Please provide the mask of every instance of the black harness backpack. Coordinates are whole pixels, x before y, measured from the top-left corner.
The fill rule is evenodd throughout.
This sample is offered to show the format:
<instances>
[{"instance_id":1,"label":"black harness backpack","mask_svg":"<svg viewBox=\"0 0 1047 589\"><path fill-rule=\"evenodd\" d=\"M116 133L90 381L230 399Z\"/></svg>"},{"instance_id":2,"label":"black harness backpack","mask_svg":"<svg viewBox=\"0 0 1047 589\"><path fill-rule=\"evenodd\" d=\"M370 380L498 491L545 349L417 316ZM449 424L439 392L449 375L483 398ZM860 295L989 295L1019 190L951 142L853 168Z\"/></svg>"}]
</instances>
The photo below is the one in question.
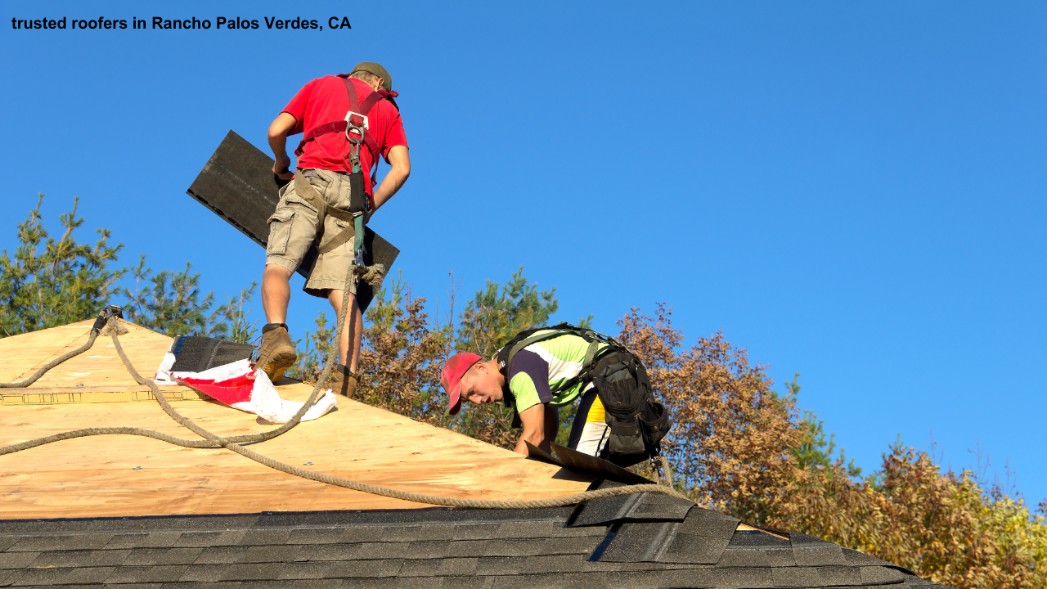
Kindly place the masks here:
<instances>
[{"instance_id":1,"label":"black harness backpack","mask_svg":"<svg viewBox=\"0 0 1047 589\"><path fill-rule=\"evenodd\" d=\"M555 393L581 383L592 382L605 409L606 421L610 429L607 447L607 458L618 465L627 466L658 456L660 452L660 442L673 426L662 403L654 399L646 369L635 355L614 339L591 330L563 323L554 326L530 329L520 333L498 351L496 358L508 387L508 366L519 351L530 345L566 334L575 334L590 343L581 372L575 377L562 382L551 392Z\"/></svg>"}]
</instances>

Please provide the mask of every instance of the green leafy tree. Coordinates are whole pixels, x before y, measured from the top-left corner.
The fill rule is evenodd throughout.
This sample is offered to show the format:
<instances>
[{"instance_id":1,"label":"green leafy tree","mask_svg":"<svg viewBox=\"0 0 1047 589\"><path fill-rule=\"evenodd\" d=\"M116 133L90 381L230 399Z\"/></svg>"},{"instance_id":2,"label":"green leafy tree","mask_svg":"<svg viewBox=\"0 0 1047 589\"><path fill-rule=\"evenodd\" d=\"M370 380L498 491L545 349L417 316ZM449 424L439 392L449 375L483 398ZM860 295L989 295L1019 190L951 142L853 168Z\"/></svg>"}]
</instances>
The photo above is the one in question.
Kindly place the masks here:
<instances>
[{"instance_id":1,"label":"green leafy tree","mask_svg":"<svg viewBox=\"0 0 1047 589\"><path fill-rule=\"evenodd\" d=\"M185 268L179 272L161 271L155 274L145 266L145 257L141 256L137 265L131 271L134 281L133 289L127 288L122 291L129 301L124 309L124 316L137 324L171 336L186 335L200 335L242 342L248 342L254 327L247 321L244 307L256 286L255 282L224 304L216 306L214 292L202 293L199 286L200 275L191 273L191 264L187 262Z\"/></svg>"},{"instance_id":2,"label":"green leafy tree","mask_svg":"<svg viewBox=\"0 0 1047 589\"><path fill-rule=\"evenodd\" d=\"M485 357L493 355L496 350L520 331L548 323L549 317L559 308L554 289L539 291L538 287L524 278L521 266L504 286L487 280L484 288L476 293L473 299L468 302L458 323L456 343L460 349L474 351Z\"/></svg>"},{"instance_id":3,"label":"green leafy tree","mask_svg":"<svg viewBox=\"0 0 1047 589\"><path fill-rule=\"evenodd\" d=\"M19 244L12 257L5 249L0 255L0 335L7 336L80 321L94 316L120 292L119 281L126 270L110 268L122 246L110 244L110 231L98 228L98 240L92 244L78 243L73 234L85 221L77 215L78 198L74 200L72 211L59 216L63 234L59 238L52 237L42 223L41 208L44 196L40 194L35 207L18 227Z\"/></svg>"},{"instance_id":4,"label":"green leafy tree","mask_svg":"<svg viewBox=\"0 0 1047 589\"><path fill-rule=\"evenodd\" d=\"M845 470L848 476L856 478L861 476L861 469L852 461L846 461L844 449L837 449L835 441L835 434L826 434L823 421L812 411L804 411L803 418L799 424L801 431L800 443L793 451L794 456L798 467L803 469L810 468L827 468L834 466L846 465ZM799 395L800 388L796 376L788 385L788 396L795 399Z\"/></svg>"},{"instance_id":5,"label":"green leafy tree","mask_svg":"<svg viewBox=\"0 0 1047 589\"><path fill-rule=\"evenodd\" d=\"M458 324L436 325L430 320L425 299L413 297L402 279L391 280L377 293L366 315L359 369L361 377L356 398L370 404L392 410L415 419L443 426L505 448L513 448L518 434L512 426L513 409L494 404L470 408L453 418L446 415L447 400L439 380L441 368L456 341L459 349L479 350L488 356L520 330L547 323L557 306L553 290L541 291L524 277L520 268L505 286L489 282L467 305ZM315 333L307 334L305 351L301 356L297 376L314 383L334 342L333 328L321 312ZM561 413L562 420L568 424L573 417L573 411L569 409Z\"/></svg>"},{"instance_id":6,"label":"green leafy tree","mask_svg":"<svg viewBox=\"0 0 1047 589\"><path fill-rule=\"evenodd\" d=\"M295 345L296 349L302 350L297 364L289 368L285 374L289 378L296 378L313 385L318 379L330 355L336 348L336 340L334 334L335 325L330 325L328 319L322 311L315 320L316 329L312 332L307 331L304 340L296 340Z\"/></svg>"},{"instance_id":7,"label":"green leafy tree","mask_svg":"<svg viewBox=\"0 0 1047 589\"><path fill-rule=\"evenodd\" d=\"M130 287L122 285L129 272L128 268L113 268L123 244L111 244L109 229L98 229L99 240L92 244L78 243L73 234L85 221L77 213L78 199L74 199L72 210L59 216L63 234L58 238L52 237L42 221L41 209L44 197L40 194L37 204L18 228L19 244L12 257L5 249L0 255L0 335L8 336L93 318L109 303L121 305L128 320L169 335L198 334L244 342L250 338L253 328L246 319L245 307L254 289L254 283L224 304L216 306L213 292L202 294L199 288L200 275L191 273L189 264L180 272L162 271L154 274L146 265L144 255L130 272L134 280Z\"/></svg>"}]
</instances>

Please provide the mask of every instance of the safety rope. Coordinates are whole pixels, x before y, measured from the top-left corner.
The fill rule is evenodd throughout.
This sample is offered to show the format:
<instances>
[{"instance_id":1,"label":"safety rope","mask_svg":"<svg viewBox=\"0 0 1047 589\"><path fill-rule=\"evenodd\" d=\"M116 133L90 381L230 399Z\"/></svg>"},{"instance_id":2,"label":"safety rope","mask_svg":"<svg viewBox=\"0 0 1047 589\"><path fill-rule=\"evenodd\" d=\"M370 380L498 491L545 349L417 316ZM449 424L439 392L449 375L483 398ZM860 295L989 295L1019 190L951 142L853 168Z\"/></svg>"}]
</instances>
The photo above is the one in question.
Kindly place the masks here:
<instances>
[{"instance_id":1,"label":"safety rope","mask_svg":"<svg viewBox=\"0 0 1047 589\"><path fill-rule=\"evenodd\" d=\"M306 479L374 495L417 503L461 508L504 509L527 509L565 506L607 497L648 492L667 495L690 501L689 498L672 488L656 484L629 485L576 493L571 495L537 500L493 500L451 497L411 492L384 486L365 483L325 473L313 471L279 461L249 449L245 445L268 440L291 429L314 403L321 386L327 380L334 365L332 353L310 398L290 421L280 428L267 433L223 438L196 424L173 409L154 380L141 377L119 343L119 317L113 316L106 321L111 338L121 360L136 382L147 385L169 416L204 439L200 440L184 440L158 431L129 427L88 428L61 433L0 448L0 456L59 441L87 436L116 434L145 436L179 446L199 448L224 448L272 469ZM339 334L348 313L348 296L344 298L338 322ZM91 344L97 336L95 332Z\"/></svg>"},{"instance_id":2,"label":"safety rope","mask_svg":"<svg viewBox=\"0 0 1047 589\"><path fill-rule=\"evenodd\" d=\"M49 364L51 368L91 347L104 327L108 328L118 354L131 375L138 384L149 386L159 404L166 414L178 423L201 436L203 440L184 439L161 432L142 428L120 427L86 428L64 432L30 440L0 448L0 456L64 440L95 435L136 435L152 438L182 447L195 448L217 448L222 446L201 433L205 431L173 408L154 381L141 376L133 366L116 337L122 332L127 333L117 321L119 317L119 308L109 305L99 316L92 328L88 344L62 356ZM263 442L278 437L298 425L304 415L315 403L323 386L328 380L333 369L337 347L329 354L327 362L309 398L292 418L280 426L267 432L229 437L223 441L239 444L251 444ZM340 333L348 314L348 297L344 297L338 318L336 333ZM347 277L346 290L355 278L351 267ZM36 380L41 375L34 375Z\"/></svg>"},{"instance_id":3,"label":"safety rope","mask_svg":"<svg viewBox=\"0 0 1047 589\"><path fill-rule=\"evenodd\" d=\"M109 314L113 313L116 308L112 306L107 306L96 320L89 333L88 339L83 345L60 356L48 362L30 376L22 380L9 383L0 383L0 388L26 388L34 383L51 369L80 354L91 348L94 344Z\"/></svg>"}]
</instances>

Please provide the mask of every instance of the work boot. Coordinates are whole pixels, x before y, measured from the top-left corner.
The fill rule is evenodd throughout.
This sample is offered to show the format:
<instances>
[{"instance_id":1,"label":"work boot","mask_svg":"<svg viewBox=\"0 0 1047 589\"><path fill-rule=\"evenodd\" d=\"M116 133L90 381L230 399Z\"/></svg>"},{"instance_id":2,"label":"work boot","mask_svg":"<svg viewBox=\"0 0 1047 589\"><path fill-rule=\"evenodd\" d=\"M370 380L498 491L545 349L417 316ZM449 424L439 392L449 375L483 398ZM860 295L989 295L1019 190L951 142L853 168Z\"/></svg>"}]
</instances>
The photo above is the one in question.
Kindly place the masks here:
<instances>
[{"instance_id":1,"label":"work boot","mask_svg":"<svg viewBox=\"0 0 1047 589\"><path fill-rule=\"evenodd\" d=\"M270 324L263 328L262 341L260 347L259 355L256 365L261 366L264 371L274 383L281 378L285 370L296 362L297 356L286 326L282 324Z\"/></svg>"},{"instance_id":2,"label":"work boot","mask_svg":"<svg viewBox=\"0 0 1047 589\"><path fill-rule=\"evenodd\" d=\"M325 386L331 389L334 393L343 395L352 398L358 383L358 376L350 371L346 366L339 364L335 365Z\"/></svg>"}]
</instances>

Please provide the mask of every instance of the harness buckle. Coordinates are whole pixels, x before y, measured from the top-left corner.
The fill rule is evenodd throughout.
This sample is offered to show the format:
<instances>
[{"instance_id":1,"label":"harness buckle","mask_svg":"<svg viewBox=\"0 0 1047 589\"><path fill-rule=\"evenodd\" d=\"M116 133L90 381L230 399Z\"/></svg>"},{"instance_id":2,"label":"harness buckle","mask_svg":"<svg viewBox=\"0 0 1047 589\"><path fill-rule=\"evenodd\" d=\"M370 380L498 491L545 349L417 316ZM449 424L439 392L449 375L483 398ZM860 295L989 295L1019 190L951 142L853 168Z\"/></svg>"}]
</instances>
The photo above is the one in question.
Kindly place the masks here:
<instances>
[{"instance_id":1,"label":"harness buckle","mask_svg":"<svg viewBox=\"0 0 1047 589\"><path fill-rule=\"evenodd\" d=\"M365 133L369 128L369 121L367 115L349 110L345 116L346 128L346 138L350 143L357 144L363 139ZM356 134L357 136L351 135Z\"/></svg>"}]
</instances>

